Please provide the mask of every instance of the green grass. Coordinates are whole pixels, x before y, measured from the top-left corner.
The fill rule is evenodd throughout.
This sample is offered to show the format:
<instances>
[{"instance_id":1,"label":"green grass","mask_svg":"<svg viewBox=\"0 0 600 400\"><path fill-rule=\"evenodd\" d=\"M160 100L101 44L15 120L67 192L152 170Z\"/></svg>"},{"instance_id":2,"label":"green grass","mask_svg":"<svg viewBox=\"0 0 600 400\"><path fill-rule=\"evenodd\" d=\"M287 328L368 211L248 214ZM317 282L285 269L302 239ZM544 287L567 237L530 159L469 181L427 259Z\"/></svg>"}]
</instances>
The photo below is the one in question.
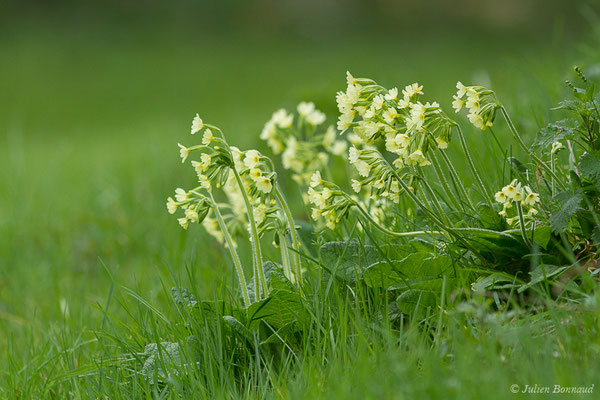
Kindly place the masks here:
<instances>
[{"instance_id":1,"label":"green grass","mask_svg":"<svg viewBox=\"0 0 600 400\"><path fill-rule=\"evenodd\" d=\"M598 302L584 307L548 305L532 315L519 308L496 312L482 299L473 299L475 311L468 318L451 309L424 334L421 326L389 326L378 321L374 304L366 309L336 286L327 299L315 298L313 324L324 328L304 335L293 355L276 350L260 359L249 349L233 356L221 318L199 322L190 328L170 298L170 287L177 281L204 300L233 296L228 292L236 285L226 253L197 226L184 233L163 207L173 188L187 184L193 175L178 162L176 142L186 142L191 118L196 111L225 130L233 143L243 148L257 145L259 130L275 109L311 99L332 118L336 117L334 93L344 87L344 74L347 69L360 76L372 76L388 86L420 81L428 97L448 108L456 80L488 79L530 139L549 116L548 109L558 100L569 66L583 53L567 48L568 42L534 42L456 34L438 40L435 34L422 40L428 45L406 41L361 39L347 42L307 43L238 38L217 42L207 39L162 39L157 35L118 37L74 37L71 31L47 28L13 32L0 43L6 62L0 63L0 347L0 398L177 398L177 387L185 398L240 398L289 396L293 398L508 398L510 384L589 385L598 381ZM148 343L165 341L182 342L192 331L200 338L202 356L199 369L184 368L171 386L151 386L135 371L142 365L131 355L141 352ZM480 132L468 132L473 147L483 155L490 150ZM158 311L152 312L124 288L130 288ZM498 162L492 157L479 157L487 167ZM320 292L327 283L314 281ZM294 187L283 188L294 198ZM522 118L533 113L538 120ZM298 219L307 219L298 208Z\"/></svg>"}]
</instances>

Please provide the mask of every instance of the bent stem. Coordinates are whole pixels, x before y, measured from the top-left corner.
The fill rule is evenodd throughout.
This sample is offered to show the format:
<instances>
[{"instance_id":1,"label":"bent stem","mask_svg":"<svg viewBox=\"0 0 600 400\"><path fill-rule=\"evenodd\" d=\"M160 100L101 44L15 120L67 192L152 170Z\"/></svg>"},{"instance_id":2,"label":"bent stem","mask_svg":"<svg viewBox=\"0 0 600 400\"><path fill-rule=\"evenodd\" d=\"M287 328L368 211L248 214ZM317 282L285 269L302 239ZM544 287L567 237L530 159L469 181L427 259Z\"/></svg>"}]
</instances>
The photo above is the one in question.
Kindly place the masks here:
<instances>
[{"instance_id":1,"label":"bent stem","mask_svg":"<svg viewBox=\"0 0 600 400\"><path fill-rule=\"evenodd\" d=\"M522 208L520 203L515 201L520 223L520 228L523 240L528 247L531 248L531 243L528 237L527 238L525 223Z\"/></svg>"},{"instance_id":2,"label":"bent stem","mask_svg":"<svg viewBox=\"0 0 600 400\"><path fill-rule=\"evenodd\" d=\"M464 204L457 199L458 196L453 193L445 176L442 171L437 158L435 152L431 152L431 161L435 171L436 175L447 195L457 209L462 209L464 212L465 210Z\"/></svg>"},{"instance_id":3,"label":"bent stem","mask_svg":"<svg viewBox=\"0 0 600 400\"><path fill-rule=\"evenodd\" d=\"M294 265L296 281L299 289L301 288L302 278L301 263L299 249L299 242L292 214L290 209L277 184L275 187L275 193L278 200L286 216L292 240L292 247L294 250Z\"/></svg>"},{"instance_id":4,"label":"bent stem","mask_svg":"<svg viewBox=\"0 0 600 400\"><path fill-rule=\"evenodd\" d=\"M215 213L218 223L226 241L229 250L234 263L239 282L242 292L245 308L247 308L251 305L243 269L240 258L235 249L235 245L220 211L211 193L210 196L212 203L212 208Z\"/></svg>"},{"instance_id":5,"label":"bent stem","mask_svg":"<svg viewBox=\"0 0 600 400\"><path fill-rule=\"evenodd\" d=\"M526 145L517 130L512 120L508 114L503 104L500 108L503 117L507 123L512 134L516 141L527 154L541 167L557 182L561 189L565 190L565 186L561 180L559 180L557 176L553 170L533 153Z\"/></svg>"},{"instance_id":6,"label":"bent stem","mask_svg":"<svg viewBox=\"0 0 600 400\"><path fill-rule=\"evenodd\" d=\"M258 229L257 228L253 213L253 208L251 204L247 193L240 175L234 165L231 168L234 174L235 178L243 197L247 210L250 227L251 241L252 248L254 259L254 264L255 284L257 295L257 301L262 299L268 296L268 290L262 264L262 254L259 239Z\"/></svg>"},{"instance_id":7,"label":"bent stem","mask_svg":"<svg viewBox=\"0 0 600 400\"><path fill-rule=\"evenodd\" d=\"M456 125L460 142L468 162L469 166L484 197L486 201L492 210L494 209L490 194L488 192L475 165L471 155L469 151L463 132L459 125Z\"/></svg>"}]
</instances>

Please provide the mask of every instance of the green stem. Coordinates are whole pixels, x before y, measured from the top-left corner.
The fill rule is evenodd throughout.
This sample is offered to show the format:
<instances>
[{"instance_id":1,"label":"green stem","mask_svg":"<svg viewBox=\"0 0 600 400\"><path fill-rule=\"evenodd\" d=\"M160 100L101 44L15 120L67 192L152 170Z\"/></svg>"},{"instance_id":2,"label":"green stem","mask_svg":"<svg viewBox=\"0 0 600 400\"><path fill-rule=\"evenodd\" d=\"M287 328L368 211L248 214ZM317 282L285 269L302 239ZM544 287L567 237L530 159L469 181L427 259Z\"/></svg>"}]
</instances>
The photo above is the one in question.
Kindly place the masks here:
<instances>
[{"instance_id":1,"label":"green stem","mask_svg":"<svg viewBox=\"0 0 600 400\"><path fill-rule=\"evenodd\" d=\"M438 178L447 195L457 209L462 209L464 212L465 210L464 204L457 200L458 195L453 192L450 188L446 177L443 173L439 164L439 160L438 160L434 150L430 154L430 158L435 171Z\"/></svg>"},{"instance_id":2,"label":"green stem","mask_svg":"<svg viewBox=\"0 0 600 400\"><path fill-rule=\"evenodd\" d=\"M223 234L234 263L240 286L242 291L245 308L248 308L251 304L248 292L247 285L245 278L243 269L240 258L235 249L235 245L227 227L227 226L213 197L211 193L210 195L212 202L212 207L217 219L218 223Z\"/></svg>"},{"instance_id":3,"label":"green stem","mask_svg":"<svg viewBox=\"0 0 600 400\"><path fill-rule=\"evenodd\" d=\"M494 209L490 194L488 192L479 173L478 172L468 148L463 132L459 125L456 125L460 142L469 165L479 187L486 201L492 210Z\"/></svg>"},{"instance_id":4,"label":"green stem","mask_svg":"<svg viewBox=\"0 0 600 400\"><path fill-rule=\"evenodd\" d=\"M440 151L441 155L449 169L451 174L451 176L458 186L462 195L465 199L470 208L474 210L474 207L468 194L466 190L463 182L446 153L444 151Z\"/></svg>"},{"instance_id":5,"label":"green stem","mask_svg":"<svg viewBox=\"0 0 600 400\"><path fill-rule=\"evenodd\" d=\"M259 239L258 229L257 228L253 213L253 208L251 204L247 193L240 175L236 168L232 167L233 172L245 203L247 210L249 222L251 230L251 241L254 260L255 282L255 286L257 294L257 301L263 299L262 294L265 299L268 295L268 290L262 264L262 254Z\"/></svg>"},{"instance_id":6,"label":"green stem","mask_svg":"<svg viewBox=\"0 0 600 400\"><path fill-rule=\"evenodd\" d=\"M515 202L519 218L522 237L525 243L529 248L531 247L531 243L528 237L527 236L524 218L522 208L520 203L519 202Z\"/></svg>"},{"instance_id":7,"label":"green stem","mask_svg":"<svg viewBox=\"0 0 600 400\"><path fill-rule=\"evenodd\" d=\"M290 259L288 246L287 239L284 233L278 232L279 240L279 245L283 264L284 274L290 281L293 281L292 273L292 269L290 263Z\"/></svg>"},{"instance_id":8,"label":"green stem","mask_svg":"<svg viewBox=\"0 0 600 400\"><path fill-rule=\"evenodd\" d=\"M425 178L424 179L423 173L420 167L419 170L421 176L420 180L428 192L434 207L435 208L446 225L451 225L447 215L444 211L438 199L433 190ZM423 198L427 197L423 191Z\"/></svg>"},{"instance_id":9,"label":"green stem","mask_svg":"<svg viewBox=\"0 0 600 400\"><path fill-rule=\"evenodd\" d=\"M398 232L392 231L382 226L377 222L373 218L363 207L356 203L356 207L367 220L375 227L382 232L391 236L400 237L414 236L423 235L443 235L443 232L435 231L422 231L402 232Z\"/></svg>"},{"instance_id":10,"label":"green stem","mask_svg":"<svg viewBox=\"0 0 600 400\"><path fill-rule=\"evenodd\" d=\"M301 263L299 251L299 241L293 218L291 211L287 203L278 186L276 184L275 189L275 193L278 200L279 201L284 212L289 226L292 240L292 247L294 250L294 262L295 272L298 288L301 288L302 280L302 276Z\"/></svg>"},{"instance_id":11,"label":"green stem","mask_svg":"<svg viewBox=\"0 0 600 400\"><path fill-rule=\"evenodd\" d=\"M515 139L524 151L540 166L556 181L563 190L565 189L563 182L559 180L557 176L551 168L547 165L532 152L525 144L522 138L518 132L513 122L507 112L504 106L500 107L501 112L511 131Z\"/></svg>"}]
</instances>

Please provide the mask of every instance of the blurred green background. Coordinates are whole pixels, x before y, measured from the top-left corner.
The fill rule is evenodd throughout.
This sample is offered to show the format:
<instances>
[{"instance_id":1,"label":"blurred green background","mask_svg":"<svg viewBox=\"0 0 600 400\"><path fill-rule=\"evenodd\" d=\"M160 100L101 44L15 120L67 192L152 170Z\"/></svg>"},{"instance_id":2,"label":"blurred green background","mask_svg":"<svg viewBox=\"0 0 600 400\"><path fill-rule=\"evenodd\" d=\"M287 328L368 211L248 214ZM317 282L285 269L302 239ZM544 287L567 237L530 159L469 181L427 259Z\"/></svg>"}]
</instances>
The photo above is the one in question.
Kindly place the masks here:
<instances>
[{"instance_id":1,"label":"blurred green background","mask_svg":"<svg viewBox=\"0 0 600 400\"><path fill-rule=\"evenodd\" d=\"M13 2L0 5L0 346L14 346L21 341L35 341L46 332L71 326L74 332L98 328L102 313L90 309L104 303L111 284L104 266L115 274L117 284L132 287L160 306L162 278L169 285L169 264L177 275L184 275L184 265L193 264L198 271L198 291L210 297L216 288L232 281L222 250L196 225L185 233L165 210L165 200L177 186L188 187L194 178L193 170L180 164L177 143L190 144L189 127L195 113L224 129L231 142L242 148L258 145L258 136L265 121L277 107L293 107L301 100L312 100L335 121L335 91L344 89L346 69L356 76L369 76L387 86L402 86L417 81L425 85L426 100L437 100L448 109L456 81L491 85L515 116L529 115L518 122L527 135L533 135L563 91L562 83L574 63L589 59L596 4L585 1L536 0L376 1L293 0L273 1L69 1ZM27 358L28 349L16 349L14 358ZM482 134L470 129L475 144ZM291 198L299 194L291 187L286 188Z\"/></svg>"}]
</instances>

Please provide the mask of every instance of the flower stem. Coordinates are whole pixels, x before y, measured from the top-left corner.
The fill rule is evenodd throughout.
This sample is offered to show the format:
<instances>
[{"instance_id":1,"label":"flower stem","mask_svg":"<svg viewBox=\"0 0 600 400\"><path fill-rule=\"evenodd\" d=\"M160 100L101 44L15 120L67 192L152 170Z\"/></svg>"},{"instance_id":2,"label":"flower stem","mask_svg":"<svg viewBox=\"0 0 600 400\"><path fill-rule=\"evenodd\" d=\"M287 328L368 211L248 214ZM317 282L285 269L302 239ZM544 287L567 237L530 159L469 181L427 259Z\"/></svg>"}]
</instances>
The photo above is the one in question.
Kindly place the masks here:
<instances>
[{"instance_id":1,"label":"flower stem","mask_svg":"<svg viewBox=\"0 0 600 400\"><path fill-rule=\"evenodd\" d=\"M259 239L258 229L257 228L253 213L253 208L251 204L247 193L240 175L236 168L232 167L235 178L243 197L247 210L250 227L251 240L254 262L255 286L257 294L257 301L267 297L268 295L268 290L262 264L262 254Z\"/></svg>"},{"instance_id":2,"label":"flower stem","mask_svg":"<svg viewBox=\"0 0 600 400\"><path fill-rule=\"evenodd\" d=\"M391 236L400 237L414 236L423 235L443 235L443 232L435 231L422 231L402 232L398 232L392 231L382 226L377 222L373 218L363 207L356 203L356 207L365 218L375 227L382 232Z\"/></svg>"},{"instance_id":3,"label":"flower stem","mask_svg":"<svg viewBox=\"0 0 600 400\"><path fill-rule=\"evenodd\" d=\"M527 154L554 179L563 190L565 189L563 182L559 180L554 171L533 153L525 144L522 138L518 132L512 120L508 114L504 106L500 107L501 112L511 131L516 141Z\"/></svg>"},{"instance_id":4,"label":"flower stem","mask_svg":"<svg viewBox=\"0 0 600 400\"><path fill-rule=\"evenodd\" d=\"M466 191L465 186L463 182L446 153L443 151L439 151L450 171L451 176L459 188L461 193L465 199L470 208L474 210L474 207L470 198L470 197Z\"/></svg>"},{"instance_id":5,"label":"flower stem","mask_svg":"<svg viewBox=\"0 0 600 400\"><path fill-rule=\"evenodd\" d=\"M528 237L527 238L525 223L522 208L520 203L519 202L515 202L519 218L522 237L525 243L529 248L531 247L531 243Z\"/></svg>"},{"instance_id":6,"label":"flower stem","mask_svg":"<svg viewBox=\"0 0 600 400\"><path fill-rule=\"evenodd\" d=\"M435 156L435 152L431 152L431 161L437 176L448 197L452 202L457 209L462 209L464 212L465 210L464 204L460 202L457 198L458 196L451 190L448 182L445 175L443 173L436 155Z\"/></svg>"},{"instance_id":7,"label":"flower stem","mask_svg":"<svg viewBox=\"0 0 600 400\"><path fill-rule=\"evenodd\" d=\"M288 246L287 239L284 233L279 232L278 234L279 240L279 244L282 260L284 271L285 276L291 281L293 280L292 273L292 269L290 263L290 259Z\"/></svg>"},{"instance_id":8,"label":"flower stem","mask_svg":"<svg viewBox=\"0 0 600 400\"><path fill-rule=\"evenodd\" d=\"M277 184L275 187L275 193L278 200L279 201L284 212L289 226L292 240L292 247L294 250L294 264L296 282L300 290L302 282L302 277L301 262L299 252L299 241L291 211Z\"/></svg>"},{"instance_id":9,"label":"flower stem","mask_svg":"<svg viewBox=\"0 0 600 400\"><path fill-rule=\"evenodd\" d=\"M210 197L212 201L212 208L215 213L218 223L226 241L229 250L234 263L239 282L242 292L245 308L248 308L251 304L248 292L247 285L244 275L244 273L240 258L235 249L235 245L226 224L211 193Z\"/></svg>"},{"instance_id":10,"label":"flower stem","mask_svg":"<svg viewBox=\"0 0 600 400\"><path fill-rule=\"evenodd\" d=\"M469 165L479 187L486 201L492 210L494 209L490 194L488 192L481 178L481 176L478 172L470 153L462 130L459 125L456 125L460 142Z\"/></svg>"}]
</instances>

